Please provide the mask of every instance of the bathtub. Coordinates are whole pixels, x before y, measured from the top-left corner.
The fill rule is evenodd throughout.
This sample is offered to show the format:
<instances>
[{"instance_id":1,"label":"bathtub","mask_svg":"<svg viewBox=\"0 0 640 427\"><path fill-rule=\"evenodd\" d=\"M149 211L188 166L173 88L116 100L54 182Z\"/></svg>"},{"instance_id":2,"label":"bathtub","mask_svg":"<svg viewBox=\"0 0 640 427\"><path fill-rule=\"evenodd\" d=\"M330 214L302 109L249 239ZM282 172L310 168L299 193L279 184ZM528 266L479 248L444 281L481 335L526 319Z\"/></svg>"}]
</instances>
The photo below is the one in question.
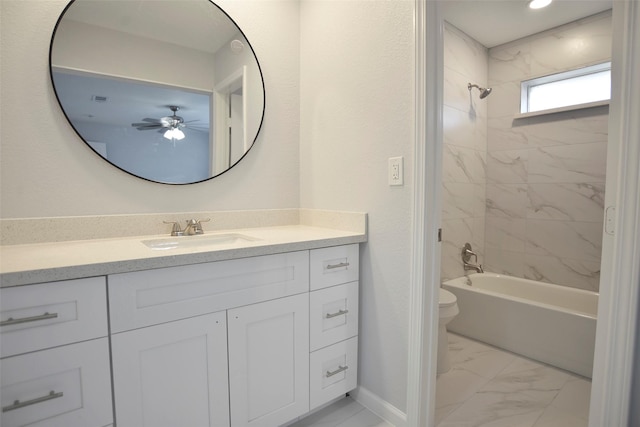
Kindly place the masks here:
<instances>
[{"instance_id":1,"label":"bathtub","mask_svg":"<svg viewBox=\"0 0 640 427\"><path fill-rule=\"evenodd\" d=\"M591 378L593 365L598 293L492 273L476 273L444 282L443 287L456 295L460 313L448 326L447 330L580 375Z\"/></svg>"}]
</instances>

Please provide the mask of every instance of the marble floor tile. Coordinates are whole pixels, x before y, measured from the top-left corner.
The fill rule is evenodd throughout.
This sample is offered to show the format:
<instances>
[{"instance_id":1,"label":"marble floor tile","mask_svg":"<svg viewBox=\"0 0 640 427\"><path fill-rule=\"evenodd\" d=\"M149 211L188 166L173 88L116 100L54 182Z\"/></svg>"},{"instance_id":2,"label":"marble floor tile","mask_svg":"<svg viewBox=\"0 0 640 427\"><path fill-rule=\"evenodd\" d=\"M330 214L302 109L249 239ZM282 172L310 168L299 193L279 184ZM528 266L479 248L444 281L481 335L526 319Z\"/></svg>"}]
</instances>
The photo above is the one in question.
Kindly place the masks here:
<instances>
[{"instance_id":1,"label":"marble floor tile","mask_svg":"<svg viewBox=\"0 0 640 427\"><path fill-rule=\"evenodd\" d=\"M462 370L455 370L453 369L448 372L439 376L436 381L436 408L441 408L455 404L459 404L467 400L483 387L487 381L487 379L476 374Z\"/></svg>"},{"instance_id":2,"label":"marble floor tile","mask_svg":"<svg viewBox=\"0 0 640 427\"><path fill-rule=\"evenodd\" d=\"M440 423L438 427L532 427L545 410L547 404L525 393L517 392L481 392L474 395Z\"/></svg>"},{"instance_id":3,"label":"marble floor tile","mask_svg":"<svg viewBox=\"0 0 640 427\"><path fill-rule=\"evenodd\" d=\"M445 419L462 405L462 403L455 403L455 404L440 406L442 407L436 407L435 412L435 426L439 426L441 422Z\"/></svg>"},{"instance_id":4,"label":"marble floor tile","mask_svg":"<svg viewBox=\"0 0 640 427\"><path fill-rule=\"evenodd\" d=\"M587 427L591 384L589 380L461 336L449 332L449 346L452 368L449 372L438 376L436 384L436 427ZM485 384L478 387L483 379Z\"/></svg>"},{"instance_id":5,"label":"marble floor tile","mask_svg":"<svg viewBox=\"0 0 640 427\"><path fill-rule=\"evenodd\" d=\"M588 419L591 390L591 382L585 379L576 377L571 377L566 383L552 403L551 405L555 407L569 412L583 419Z\"/></svg>"},{"instance_id":6,"label":"marble floor tile","mask_svg":"<svg viewBox=\"0 0 640 427\"><path fill-rule=\"evenodd\" d=\"M468 347L472 346L476 342L463 336L452 333L448 333L448 343L450 359L452 361L456 361L461 353L463 353Z\"/></svg>"},{"instance_id":7,"label":"marble floor tile","mask_svg":"<svg viewBox=\"0 0 640 427\"><path fill-rule=\"evenodd\" d=\"M451 358L452 362L452 370L457 371L467 371L488 379L492 379L508 365L515 360L515 356L510 353L500 350L485 344L469 340L461 351L459 351Z\"/></svg>"},{"instance_id":8,"label":"marble floor tile","mask_svg":"<svg viewBox=\"0 0 640 427\"><path fill-rule=\"evenodd\" d=\"M569 378L569 374L549 366L520 357L516 357L510 364L483 387L481 391L494 392L527 392L538 396L549 404L558 394Z\"/></svg>"},{"instance_id":9,"label":"marble floor tile","mask_svg":"<svg viewBox=\"0 0 640 427\"><path fill-rule=\"evenodd\" d=\"M560 409L552 405L547 408L538 420L532 427L588 427L588 419L577 416L571 412Z\"/></svg>"}]
</instances>

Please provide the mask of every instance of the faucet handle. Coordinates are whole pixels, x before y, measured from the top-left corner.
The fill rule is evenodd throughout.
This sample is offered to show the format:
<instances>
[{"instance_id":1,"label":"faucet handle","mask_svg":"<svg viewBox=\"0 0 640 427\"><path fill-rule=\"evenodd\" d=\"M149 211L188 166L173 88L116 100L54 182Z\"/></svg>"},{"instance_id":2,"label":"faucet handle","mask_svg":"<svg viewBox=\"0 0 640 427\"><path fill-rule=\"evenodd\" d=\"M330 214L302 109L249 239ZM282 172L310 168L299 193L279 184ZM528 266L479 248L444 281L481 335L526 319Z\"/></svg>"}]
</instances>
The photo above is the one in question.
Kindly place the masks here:
<instances>
[{"instance_id":1,"label":"faucet handle","mask_svg":"<svg viewBox=\"0 0 640 427\"><path fill-rule=\"evenodd\" d=\"M201 220L191 219L187 220L187 228L191 227L193 230L193 234L204 234L201 223L210 221L210 217L206 219Z\"/></svg>"},{"instance_id":2,"label":"faucet handle","mask_svg":"<svg viewBox=\"0 0 640 427\"><path fill-rule=\"evenodd\" d=\"M184 233L180 226L178 222L174 221L163 221L163 223L168 224L173 224L171 234L171 236L182 236Z\"/></svg>"},{"instance_id":3,"label":"faucet handle","mask_svg":"<svg viewBox=\"0 0 640 427\"><path fill-rule=\"evenodd\" d=\"M463 246L461 255L464 263L470 262L471 256L475 257L475 261L477 262L477 255L476 253L472 251L472 246L468 243L467 243Z\"/></svg>"}]
</instances>

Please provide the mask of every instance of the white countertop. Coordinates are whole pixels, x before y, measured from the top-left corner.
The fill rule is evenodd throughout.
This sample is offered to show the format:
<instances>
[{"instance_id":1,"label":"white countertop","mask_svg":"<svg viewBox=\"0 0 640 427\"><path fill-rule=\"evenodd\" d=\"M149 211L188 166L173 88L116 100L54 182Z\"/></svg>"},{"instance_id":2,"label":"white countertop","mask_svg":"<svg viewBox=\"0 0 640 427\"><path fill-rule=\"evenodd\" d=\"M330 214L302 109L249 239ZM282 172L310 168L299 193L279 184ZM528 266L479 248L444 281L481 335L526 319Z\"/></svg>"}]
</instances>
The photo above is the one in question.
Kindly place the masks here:
<instances>
[{"instance_id":1,"label":"white countertop","mask_svg":"<svg viewBox=\"0 0 640 427\"><path fill-rule=\"evenodd\" d=\"M355 243L365 242L367 238L366 232L355 232L303 225L265 227L228 230L207 233L203 236L219 234L237 233L259 239L254 241L247 241L211 246L155 250L146 246L142 241L157 238L165 238L170 236L162 235L112 238L0 246L0 287L5 287L104 275L118 273L249 257ZM183 236L175 239L196 239L201 236Z\"/></svg>"}]
</instances>

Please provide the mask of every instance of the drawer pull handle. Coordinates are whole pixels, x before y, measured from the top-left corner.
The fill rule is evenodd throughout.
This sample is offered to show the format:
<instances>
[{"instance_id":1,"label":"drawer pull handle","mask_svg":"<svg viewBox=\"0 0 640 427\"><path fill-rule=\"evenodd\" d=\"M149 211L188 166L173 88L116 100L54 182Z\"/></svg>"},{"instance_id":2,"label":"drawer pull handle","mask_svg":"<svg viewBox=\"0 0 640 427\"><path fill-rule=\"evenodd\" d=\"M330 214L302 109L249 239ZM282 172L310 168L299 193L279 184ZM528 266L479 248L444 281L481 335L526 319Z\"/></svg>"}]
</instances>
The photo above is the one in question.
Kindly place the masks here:
<instances>
[{"instance_id":1,"label":"drawer pull handle","mask_svg":"<svg viewBox=\"0 0 640 427\"><path fill-rule=\"evenodd\" d=\"M344 267L348 267L350 265L349 262L340 262L342 263L334 264L328 264L326 267L327 270L332 269L340 268Z\"/></svg>"},{"instance_id":2,"label":"drawer pull handle","mask_svg":"<svg viewBox=\"0 0 640 427\"><path fill-rule=\"evenodd\" d=\"M350 311L346 309L344 310L340 309L338 312L334 313L327 313L325 317L326 318L328 319L340 316L345 315Z\"/></svg>"},{"instance_id":3,"label":"drawer pull handle","mask_svg":"<svg viewBox=\"0 0 640 427\"><path fill-rule=\"evenodd\" d=\"M13 404L8 406L2 407L2 413L7 412L47 401L58 398L63 397L63 392L56 392L52 390L48 395L30 400L22 402L15 400Z\"/></svg>"},{"instance_id":4,"label":"drawer pull handle","mask_svg":"<svg viewBox=\"0 0 640 427\"><path fill-rule=\"evenodd\" d=\"M58 313L51 313L45 312L44 314L36 316L21 318L15 319L11 317L4 321L0 322L0 326L6 326L25 323L44 320L56 318L58 317Z\"/></svg>"},{"instance_id":5,"label":"drawer pull handle","mask_svg":"<svg viewBox=\"0 0 640 427\"><path fill-rule=\"evenodd\" d=\"M327 371L326 373L326 377L328 378L335 375L345 371L348 369L348 366L341 366L339 365L338 369L337 369L334 371Z\"/></svg>"}]
</instances>

